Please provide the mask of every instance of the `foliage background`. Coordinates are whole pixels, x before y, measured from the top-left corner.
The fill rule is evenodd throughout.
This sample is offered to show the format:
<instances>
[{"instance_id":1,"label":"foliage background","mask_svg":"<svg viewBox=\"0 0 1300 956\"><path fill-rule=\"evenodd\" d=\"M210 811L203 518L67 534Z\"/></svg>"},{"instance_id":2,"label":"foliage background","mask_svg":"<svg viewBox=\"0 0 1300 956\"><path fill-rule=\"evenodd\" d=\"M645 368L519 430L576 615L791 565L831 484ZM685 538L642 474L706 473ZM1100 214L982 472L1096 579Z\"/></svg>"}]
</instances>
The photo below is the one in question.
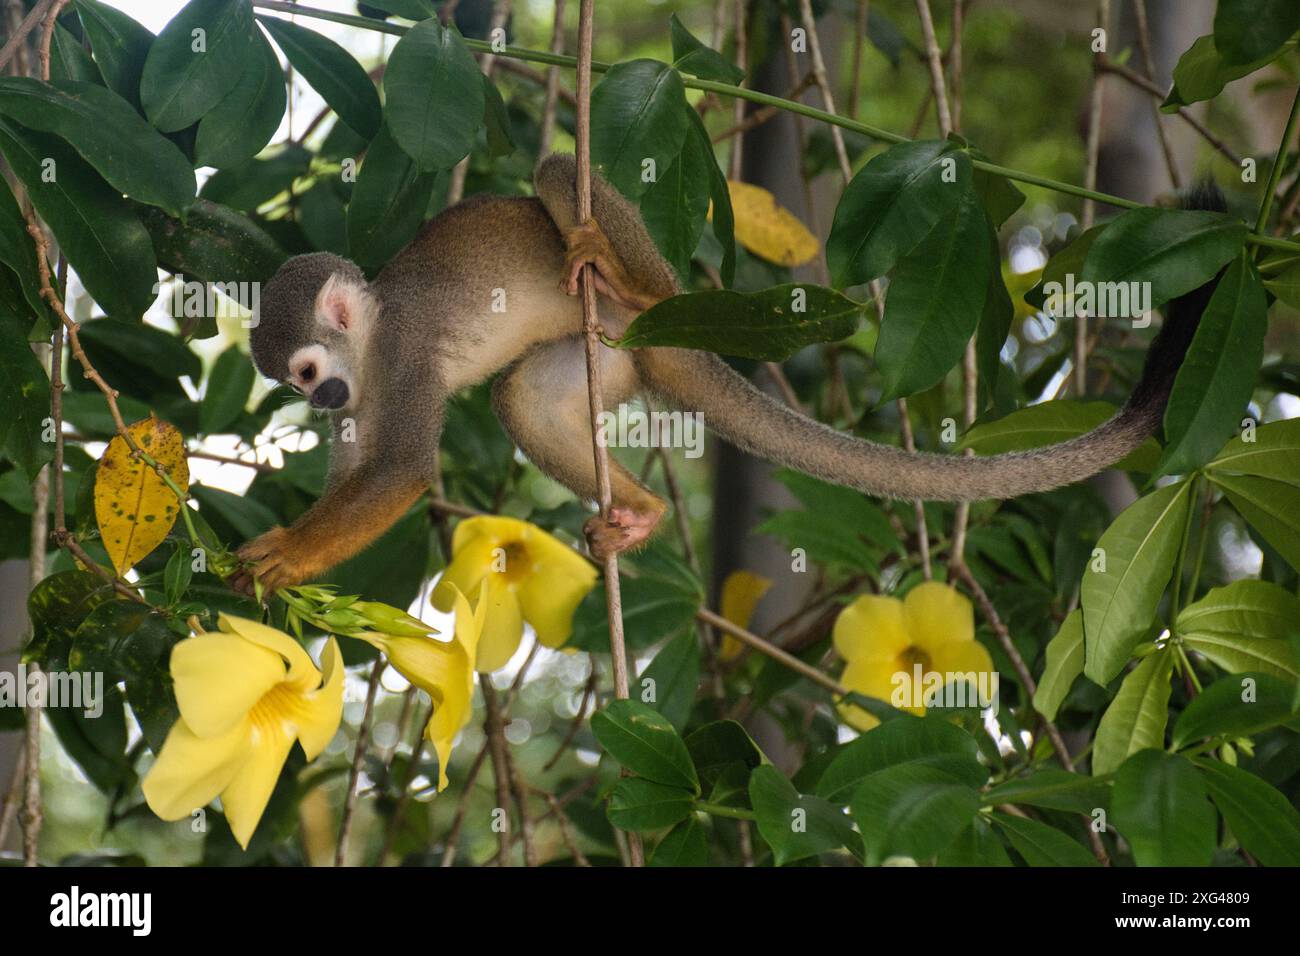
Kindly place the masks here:
<instances>
[{"instance_id":1,"label":"foliage background","mask_svg":"<svg viewBox=\"0 0 1300 956\"><path fill-rule=\"evenodd\" d=\"M641 671L694 643L693 610L703 590L711 607L729 572L750 568L778 579L752 627L833 672L828 629L846 593L907 585L920 573L915 547L896 555L874 543L856 566L816 517L825 490L772 480L768 472L719 447L699 463L673 458L702 575L693 581L675 528L630 565L628 637ZM67 299L92 359L122 395L128 421L154 410L189 436L195 502L218 537L232 545L300 514L322 489L324 431L284 389L269 389L240 357L248 342L237 318L191 326L152 306L142 327L109 326L74 274ZM354 734L363 710L365 670L351 674L343 735L300 780L287 773L249 854L241 854L219 824L206 835L159 823L141 805L133 762L145 752L129 716L113 740L79 739L74 728L46 729L42 775L47 809L41 859L237 864L328 860ZM961 132L998 163L1066 182L1084 182L1093 14L1084 4L968 2L962 35ZM1045 647L1077 600L1082 567L1096 539L1144 484L1116 474L1086 486L974 510L968 558L1036 677L1045 671ZM505 733L522 779L562 800L573 838L593 863L617 861L619 840L598 795L617 769L579 714L593 665L609 690L603 609L597 593L580 611L573 655L539 651L517 693ZM411 704L391 670L378 701L353 859L437 863L459 805L465 803L457 862L487 863L499 850L489 822L498 797L486 771L463 802L460 783L485 741L479 710L455 751L451 790L432 798L430 765L417 766L400 827L390 827L408 776ZM258 159L200 172L203 196L248 216L287 252L348 248L347 196L333 173L365 144L328 116L300 143L323 102L295 73L288 116ZM1001 388L981 412L988 421L1067 390L1073 330L1019 301L1039 267L1075 236L1082 206L1075 197L1025 185L1026 201L998 232L1002 268L1018 307ZM752 653L727 672L721 705L684 679L674 686L680 731L723 714L741 720L776 766L807 794L850 734L836 721L826 693ZM520 516L574 539L585 513L569 495L515 454L479 392L458 399L444 438L446 498L468 506ZM862 52L858 119L921 138L938 136L913 2L878 0L871 7L882 34ZM805 348L783 366L798 398L822 420L879 440L897 441L899 422L892 403L877 408L882 382L872 360L876 328L869 321L847 344ZM825 240L842 185L827 127L804 120L808 143L784 115L748 135L743 178L768 187ZM330 575L343 589L438 617L422 598L443 561L432 511L413 511L376 546ZM1193 111L1241 155L1258 157L1263 183L1294 91L1294 48ZM1150 203L1169 191L1147 98L1112 78L1107 84L1099 188ZM536 80L503 62L494 79L507 105L515 149L500 156L480 133L464 180L464 193L526 194L538 147L542 92ZM671 63L670 13L708 43L715 12L711 3L600 0L594 56L610 62L648 57ZM1295 567L1225 504L1211 511L1200 590L1255 576L1295 594ZM6 632L15 647L25 636L21 602L33 503L27 474L12 461L0 473L0 557L10 561ZM68 502L79 531L92 532L78 487L113 431L97 391L76 373L68 375ZM1250 410L1262 422L1296 416L1295 310L1275 302ZM1205 173L1224 183L1232 210L1253 224L1261 186L1242 183L1238 168L1173 119L1164 118L1185 181ZM1089 396L1122 403L1136 377L1148 338L1105 328L1094 352ZM1295 803L1300 793L1300 745L1293 730L1273 726L1233 759ZM1180 53L1212 27L1213 3L1149 4L1161 86ZM749 3L751 73L760 87L783 96L789 85L777 47L781 4ZM945 450L944 419L962 420L957 370L910 400L918 447ZM849 96L855 3L817 4L841 111ZM1072 747L1086 746L1115 691L1080 679L1057 718ZM709 862L770 861L763 842L745 822L713 817ZM368 71L382 65L396 38L301 18L297 22L342 42ZM735 286L745 291L818 276L814 267L786 270L739 249ZM550 45L551 3L513 4L510 43L540 50ZM546 798L531 799L540 859L569 863L572 852ZM1018 734L1006 724L1006 753L984 755L1007 774L1053 766L1043 750L1017 751ZM1030 810L1083 849L1085 830L1070 805ZM1118 3L1114 59L1136 65L1131 4ZM490 4L462 0L456 20L465 36L484 36ZM180 4L117 5L158 31ZM696 288L707 288L720 251L706 234L692 276ZM216 581L195 582L189 597L210 607L239 605ZM845 137L855 170L887 146L851 132ZM1041 727L1017 687L1006 717L1033 732ZM803 579L789 575L789 546L808 546L815 570ZM21 716L3 709L0 730L12 767ZM1230 831L1216 831L1216 862L1244 862ZM953 509L931 505L928 526L938 540L951 533ZM985 624L979 631L1008 685L1015 671ZM571 150L572 112L561 104L553 149ZM730 101L705 113L714 135L731 126ZM951 34L951 4L933 2L942 46ZM427 212L442 208L451 176L434 178ZM138 567L142 575L161 571L171 552L164 547ZM257 471L207 458L241 456L256 447ZM1175 716L1196 692L1190 680L1174 685ZM508 694L523 655L492 681ZM67 552L50 551L49 573L72 568ZM1282 208L1297 187L1287 151ZM910 504L879 509L910 528ZM851 855L827 847L821 862L847 864ZM1126 842L1109 843L1118 862L1133 862ZM623 457L634 470L654 466L635 450ZM72 6L61 21L73 35L80 29ZM321 7L355 14L351 3L321 3ZM723 53L734 56L734 37L724 30ZM1217 670L1197 660L1207 684ZM569 49L577 3L569 2ZM728 146L715 151L725 171Z\"/></svg>"}]
</instances>

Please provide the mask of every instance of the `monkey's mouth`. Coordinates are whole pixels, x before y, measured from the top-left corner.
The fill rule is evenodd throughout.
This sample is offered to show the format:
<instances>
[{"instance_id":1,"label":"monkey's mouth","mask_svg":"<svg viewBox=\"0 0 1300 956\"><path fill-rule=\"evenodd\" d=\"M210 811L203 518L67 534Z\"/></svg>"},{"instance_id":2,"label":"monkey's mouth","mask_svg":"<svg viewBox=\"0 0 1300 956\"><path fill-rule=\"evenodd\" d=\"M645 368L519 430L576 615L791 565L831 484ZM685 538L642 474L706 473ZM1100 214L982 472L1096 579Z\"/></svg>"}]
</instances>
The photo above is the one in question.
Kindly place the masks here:
<instances>
[{"instance_id":1,"label":"monkey's mouth","mask_svg":"<svg viewBox=\"0 0 1300 956\"><path fill-rule=\"evenodd\" d=\"M347 403L350 396L347 384L339 378L329 378L320 384L309 397L309 404L314 408L320 409L337 410L344 407Z\"/></svg>"}]
</instances>

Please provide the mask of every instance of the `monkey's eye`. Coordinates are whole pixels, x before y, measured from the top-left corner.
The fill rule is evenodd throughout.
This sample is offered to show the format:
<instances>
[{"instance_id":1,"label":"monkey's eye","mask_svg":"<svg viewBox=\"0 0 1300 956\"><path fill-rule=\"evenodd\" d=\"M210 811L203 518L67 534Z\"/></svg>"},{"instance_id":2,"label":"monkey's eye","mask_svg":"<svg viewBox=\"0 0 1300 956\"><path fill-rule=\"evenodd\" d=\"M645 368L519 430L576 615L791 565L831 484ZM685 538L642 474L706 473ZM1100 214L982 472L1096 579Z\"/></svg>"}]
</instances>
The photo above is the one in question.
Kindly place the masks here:
<instances>
[{"instance_id":1,"label":"monkey's eye","mask_svg":"<svg viewBox=\"0 0 1300 956\"><path fill-rule=\"evenodd\" d=\"M308 383L312 382L316 374L316 367L312 364L307 364L298 372L299 376L304 383Z\"/></svg>"}]
</instances>

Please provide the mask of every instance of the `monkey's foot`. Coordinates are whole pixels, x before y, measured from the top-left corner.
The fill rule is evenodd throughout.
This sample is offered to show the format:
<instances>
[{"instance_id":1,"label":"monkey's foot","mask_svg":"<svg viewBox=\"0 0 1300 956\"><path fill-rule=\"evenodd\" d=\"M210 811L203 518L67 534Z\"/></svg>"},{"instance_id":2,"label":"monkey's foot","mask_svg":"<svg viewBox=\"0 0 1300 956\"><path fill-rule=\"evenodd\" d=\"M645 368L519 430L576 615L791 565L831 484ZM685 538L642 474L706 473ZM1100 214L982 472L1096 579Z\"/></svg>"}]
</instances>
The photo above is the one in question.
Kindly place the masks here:
<instances>
[{"instance_id":1,"label":"monkey's foot","mask_svg":"<svg viewBox=\"0 0 1300 956\"><path fill-rule=\"evenodd\" d=\"M590 552L595 559L603 562L608 556L620 554L641 544L649 538L661 517L661 513L649 512L640 512L624 507L610 508L608 519L596 514L584 524L584 532Z\"/></svg>"},{"instance_id":2,"label":"monkey's foot","mask_svg":"<svg viewBox=\"0 0 1300 956\"><path fill-rule=\"evenodd\" d=\"M229 578L228 582L233 589L250 595L254 594L254 580L261 582L264 594L270 594L279 588L294 585L306 579L309 571L296 556L290 532L283 527L276 527L239 548L236 555L247 564Z\"/></svg>"},{"instance_id":3,"label":"monkey's foot","mask_svg":"<svg viewBox=\"0 0 1300 956\"><path fill-rule=\"evenodd\" d=\"M594 219L588 219L585 223L563 230L566 249L564 275L559 288L568 295L578 295L579 279L583 267L589 264L595 268L595 286L598 293L638 313L655 304L656 299L635 290L607 236Z\"/></svg>"}]
</instances>

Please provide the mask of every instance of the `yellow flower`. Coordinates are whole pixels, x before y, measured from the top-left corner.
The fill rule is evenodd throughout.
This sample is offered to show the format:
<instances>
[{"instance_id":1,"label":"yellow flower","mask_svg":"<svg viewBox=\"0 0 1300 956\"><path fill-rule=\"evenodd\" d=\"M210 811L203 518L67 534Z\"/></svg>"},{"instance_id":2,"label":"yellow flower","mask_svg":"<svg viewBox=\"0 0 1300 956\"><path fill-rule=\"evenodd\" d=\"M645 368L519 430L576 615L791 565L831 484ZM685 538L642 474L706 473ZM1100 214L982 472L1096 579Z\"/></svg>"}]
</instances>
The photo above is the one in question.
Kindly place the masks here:
<instances>
[{"instance_id":1,"label":"yellow flower","mask_svg":"<svg viewBox=\"0 0 1300 956\"><path fill-rule=\"evenodd\" d=\"M974 622L972 604L955 589L939 582L924 582L909 591L904 600L876 595L863 595L843 610L833 627L835 650L848 662L841 679L846 688L889 703L919 715L925 712L924 704L914 697L937 680L939 687L955 675L992 675L993 664L987 650L974 639ZM868 712L850 704L839 705L843 720L860 730L870 730L880 721ZM913 686L918 664L924 681L921 687ZM894 696L901 691L908 691L906 701Z\"/></svg>"},{"instance_id":2,"label":"yellow flower","mask_svg":"<svg viewBox=\"0 0 1300 956\"><path fill-rule=\"evenodd\" d=\"M446 613L454 604L454 588L465 594L478 594L482 583L486 581L487 615L477 653L477 669L488 673L506 664L519 646L525 621L534 628L541 643L553 648L563 645L571 635L574 610L595 585L597 571L574 550L528 522L506 517L482 516L461 521L454 533L451 561L432 596L435 607Z\"/></svg>"},{"instance_id":3,"label":"yellow flower","mask_svg":"<svg viewBox=\"0 0 1300 956\"><path fill-rule=\"evenodd\" d=\"M288 635L257 622L221 614L218 630L180 641L172 651L170 667L180 716L141 786L152 812L167 821L182 819L220 795L223 809L236 840L246 849L296 739L310 761L332 740L341 720L344 669L336 641L331 638L322 651L323 675L303 648Z\"/></svg>"},{"instance_id":4,"label":"yellow flower","mask_svg":"<svg viewBox=\"0 0 1300 956\"><path fill-rule=\"evenodd\" d=\"M454 738L470 717L476 650L483 629L488 605L482 595L488 585L484 581L476 606L471 608L469 601L451 585L455 617L453 641L440 641L426 635L362 633L357 635L382 651L394 667L413 684L428 693L434 705L434 712L425 729L425 737L433 745L439 764L439 792L448 785L447 768Z\"/></svg>"},{"instance_id":5,"label":"yellow flower","mask_svg":"<svg viewBox=\"0 0 1300 956\"><path fill-rule=\"evenodd\" d=\"M720 611L724 618L742 628L748 627L757 603L770 588L772 581L753 572L745 570L731 572L723 583L720 598ZM741 652L744 646L736 638L723 633L719 657L724 661L734 660Z\"/></svg>"}]
</instances>

